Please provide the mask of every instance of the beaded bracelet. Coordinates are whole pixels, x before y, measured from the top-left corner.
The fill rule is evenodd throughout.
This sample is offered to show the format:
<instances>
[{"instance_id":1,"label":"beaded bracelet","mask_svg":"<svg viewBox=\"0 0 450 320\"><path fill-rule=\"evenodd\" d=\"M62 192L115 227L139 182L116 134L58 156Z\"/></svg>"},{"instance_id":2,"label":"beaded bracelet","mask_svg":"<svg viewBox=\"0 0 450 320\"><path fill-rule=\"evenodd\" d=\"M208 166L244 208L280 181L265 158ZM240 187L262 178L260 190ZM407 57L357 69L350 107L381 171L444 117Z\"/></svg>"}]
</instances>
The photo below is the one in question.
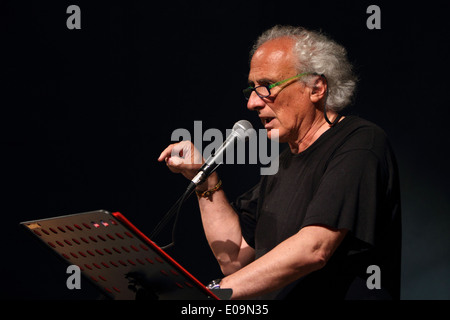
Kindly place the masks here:
<instances>
[{"instance_id":1,"label":"beaded bracelet","mask_svg":"<svg viewBox=\"0 0 450 320\"><path fill-rule=\"evenodd\" d=\"M214 193L221 188L222 184L222 182L220 179L219 181L213 189L207 190L203 192L196 190L195 191L196 193L199 197L208 198Z\"/></svg>"}]
</instances>

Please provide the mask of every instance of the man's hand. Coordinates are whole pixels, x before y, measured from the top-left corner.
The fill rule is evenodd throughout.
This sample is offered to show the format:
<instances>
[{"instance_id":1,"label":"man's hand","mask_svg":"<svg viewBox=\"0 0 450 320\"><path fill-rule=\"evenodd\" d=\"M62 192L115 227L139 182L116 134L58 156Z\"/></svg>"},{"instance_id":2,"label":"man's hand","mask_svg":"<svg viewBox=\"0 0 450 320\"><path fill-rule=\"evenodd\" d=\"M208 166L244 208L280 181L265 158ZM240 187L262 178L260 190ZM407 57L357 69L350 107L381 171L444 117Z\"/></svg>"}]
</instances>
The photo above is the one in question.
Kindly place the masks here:
<instances>
[{"instance_id":1,"label":"man's hand","mask_svg":"<svg viewBox=\"0 0 450 320\"><path fill-rule=\"evenodd\" d=\"M185 177L190 180L195 176L200 168L204 162L204 160L201 154L195 147L192 142L188 141L184 141L169 145L160 155L158 159L159 162L165 161L170 170L175 173L181 173Z\"/></svg>"}]
</instances>

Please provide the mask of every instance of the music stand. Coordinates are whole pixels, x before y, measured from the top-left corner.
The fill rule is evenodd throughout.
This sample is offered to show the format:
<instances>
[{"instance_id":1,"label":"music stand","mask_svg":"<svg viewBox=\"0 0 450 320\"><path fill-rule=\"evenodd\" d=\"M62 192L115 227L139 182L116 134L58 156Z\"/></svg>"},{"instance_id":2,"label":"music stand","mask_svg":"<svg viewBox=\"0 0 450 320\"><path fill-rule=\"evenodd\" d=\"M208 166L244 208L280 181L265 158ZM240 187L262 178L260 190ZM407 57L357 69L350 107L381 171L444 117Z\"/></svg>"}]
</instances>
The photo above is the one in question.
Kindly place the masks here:
<instances>
[{"instance_id":1,"label":"music stand","mask_svg":"<svg viewBox=\"0 0 450 320\"><path fill-rule=\"evenodd\" d=\"M82 275L91 282L108 298L120 300L137 300L142 299L157 300L199 300L210 299L215 300L231 298L231 289L224 289L211 291L147 237L119 212L112 213L102 210L87 212L19 223L37 239L56 254L66 263L70 265L76 265L80 268Z\"/></svg>"}]
</instances>

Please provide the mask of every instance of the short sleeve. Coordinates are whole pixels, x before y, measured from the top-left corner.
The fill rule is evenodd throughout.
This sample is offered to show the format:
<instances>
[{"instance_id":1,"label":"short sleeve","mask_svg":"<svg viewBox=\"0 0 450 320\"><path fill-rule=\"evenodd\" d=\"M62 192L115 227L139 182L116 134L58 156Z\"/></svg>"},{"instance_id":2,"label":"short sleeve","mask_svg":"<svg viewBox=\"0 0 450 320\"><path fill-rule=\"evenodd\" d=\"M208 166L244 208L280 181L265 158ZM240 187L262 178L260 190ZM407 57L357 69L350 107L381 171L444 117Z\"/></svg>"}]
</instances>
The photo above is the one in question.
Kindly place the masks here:
<instances>
[{"instance_id":1,"label":"short sleeve","mask_svg":"<svg viewBox=\"0 0 450 320\"><path fill-rule=\"evenodd\" d=\"M347 229L358 239L367 244L374 245L377 225L377 213L379 209L385 177L381 164L376 154L369 150L359 149L342 153L333 157L330 161L313 198L308 207L302 227L315 224L325 225L337 229Z\"/></svg>"},{"instance_id":2,"label":"short sleeve","mask_svg":"<svg viewBox=\"0 0 450 320\"><path fill-rule=\"evenodd\" d=\"M258 204L258 200L260 187L260 184L258 184L242 195L237 198L236 201L231 203L232 206L236 212L239 216L242 234L246 242L253 248L255 248L255 231L257 218L256 216Z\"/></svg>"}]
</instances>

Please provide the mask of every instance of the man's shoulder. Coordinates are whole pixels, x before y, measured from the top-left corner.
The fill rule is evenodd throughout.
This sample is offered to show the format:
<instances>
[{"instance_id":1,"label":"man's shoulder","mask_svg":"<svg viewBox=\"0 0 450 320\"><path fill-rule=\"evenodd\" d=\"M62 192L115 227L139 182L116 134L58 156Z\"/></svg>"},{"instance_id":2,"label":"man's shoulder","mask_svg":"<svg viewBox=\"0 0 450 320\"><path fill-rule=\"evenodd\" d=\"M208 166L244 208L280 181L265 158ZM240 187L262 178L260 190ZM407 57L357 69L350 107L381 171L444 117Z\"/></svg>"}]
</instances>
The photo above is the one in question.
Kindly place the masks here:
<instances>
[{"instance_id":1,"label":"man's shoulder","mask_svg":"<svg viewBox=\"0 0 450 320\"><path fill-rule=\"evenodd\" d=\"M383 149L388 143L388 138L385 131L378 125L372 122L357 116L348 116L343 120L341 134L345 137L345 141L342 145L343 149L347 151L352 150L376 150Z\"/></svg>"},{"instance_id":2,"label":"man's shoulder","mask_svg":"<svg viewBox=\"0 0 450 320\"><path fill-rule=\"evenodd\" d=\"M351 115L346 117L345 117L343 121L342 121L347 130L358 131L365 133L363 132L372 132L377 135L386 136L385 132L381 127L374 123L358 116Z\"/></svg>"}]
</instances>

